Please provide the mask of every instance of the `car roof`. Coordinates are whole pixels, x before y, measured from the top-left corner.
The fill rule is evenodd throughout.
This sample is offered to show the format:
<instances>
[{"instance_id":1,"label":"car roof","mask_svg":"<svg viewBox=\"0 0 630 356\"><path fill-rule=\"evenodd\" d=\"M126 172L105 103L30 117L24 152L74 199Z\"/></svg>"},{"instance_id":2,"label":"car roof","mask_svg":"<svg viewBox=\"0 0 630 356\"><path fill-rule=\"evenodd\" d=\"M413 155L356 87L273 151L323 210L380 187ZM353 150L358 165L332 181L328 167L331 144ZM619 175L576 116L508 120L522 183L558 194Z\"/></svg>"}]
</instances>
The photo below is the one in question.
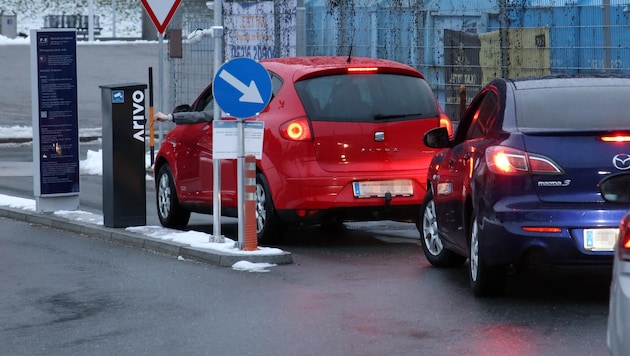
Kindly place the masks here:
<instances>
[{"instance_id":1,"label":"car roof","mask_svg":"<svg viewBox=\"0 0 630 356\"><path fill-rule=\"evenodd\" d=\"M277 73L284 77L289 77L296 81L312 77L326 75L346 73L348 68L377 67L379 73L394 73L414 76L422 78L424 77L414 68L404 64L390 60L373 58L361 57L333 56L305 56L303 57L285 57L261 60L260 63L269 70Z\"/></svg>"},{"instance_id":2,"label":"car roof","mask_svg":"<svg viewBox=\"0 0 630 356\"><path fill-rule=\"evenodd\" d=\"M581 75L559 75L535 77L514 78L509 80L514 86L516 90L531 89L556 88L566 87L619 86L626 86L630 85L630 76L602 75L593 74L587 75L579 74Z\"/></svg>"}]
</instances>

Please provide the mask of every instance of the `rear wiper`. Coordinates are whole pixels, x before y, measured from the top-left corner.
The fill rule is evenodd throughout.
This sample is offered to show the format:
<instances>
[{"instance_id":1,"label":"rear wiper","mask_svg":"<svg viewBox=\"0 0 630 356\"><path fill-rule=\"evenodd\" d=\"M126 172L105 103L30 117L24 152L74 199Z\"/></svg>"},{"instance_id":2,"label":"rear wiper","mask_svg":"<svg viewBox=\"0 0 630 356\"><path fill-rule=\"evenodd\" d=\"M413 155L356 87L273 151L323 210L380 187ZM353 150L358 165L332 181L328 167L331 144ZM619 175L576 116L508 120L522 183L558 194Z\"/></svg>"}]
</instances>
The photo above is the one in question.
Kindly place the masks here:
<instances>
[{"instance_id":1,"label":"rear wiper","mask_svg":"<svg viewBox=\"0 0 630 356\"><path fill-rule=\"evenodd\" d=\"M392 114L388 115L378 114L374 115L374 119L377 120L385 119L402 118L410 116L420 116L424 114L422 113L413 113L411 114Z\"/></svg>"}]
</instances>

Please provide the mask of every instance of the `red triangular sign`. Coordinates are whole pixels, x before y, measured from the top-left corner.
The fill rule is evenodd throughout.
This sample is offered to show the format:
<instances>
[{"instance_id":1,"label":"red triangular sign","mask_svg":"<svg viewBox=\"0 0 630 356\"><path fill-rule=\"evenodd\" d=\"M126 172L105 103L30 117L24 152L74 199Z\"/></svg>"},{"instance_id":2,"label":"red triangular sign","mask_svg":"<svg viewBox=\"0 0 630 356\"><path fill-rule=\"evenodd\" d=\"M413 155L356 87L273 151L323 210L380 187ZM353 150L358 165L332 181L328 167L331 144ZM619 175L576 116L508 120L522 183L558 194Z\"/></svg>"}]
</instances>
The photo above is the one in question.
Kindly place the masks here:
<instances>
[{"instance_id":1,"label":"red triangular sign","mask_svg":"<svg viewBox=\"0 0 630 356\"><path fill-rule=\"evenodd\" d=\"M158 33L163 34L171 19L172 18L181 2L181 0L141 0L142 3L149 16L157 29Z\"/></svg>"}]
</instances>

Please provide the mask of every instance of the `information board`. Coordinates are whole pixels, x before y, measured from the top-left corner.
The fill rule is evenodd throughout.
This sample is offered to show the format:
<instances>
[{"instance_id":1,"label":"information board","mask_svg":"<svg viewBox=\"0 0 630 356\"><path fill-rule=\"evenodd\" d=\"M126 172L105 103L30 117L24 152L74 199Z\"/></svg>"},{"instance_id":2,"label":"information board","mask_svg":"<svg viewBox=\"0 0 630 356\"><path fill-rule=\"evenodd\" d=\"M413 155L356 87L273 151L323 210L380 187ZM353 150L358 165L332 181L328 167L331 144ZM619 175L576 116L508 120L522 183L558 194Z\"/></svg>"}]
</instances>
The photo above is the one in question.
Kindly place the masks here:
<instances>
[{"instance_id":1,"label":"information board","mask_svg":"<svg viewBox=\"0 0 630 356\"><path fill-rule=\"evenodd\" d=\"M79 153L78 114L76 29L61 29L59 30L33 30L31 36L31 59L33 98L33 160L36 171L34 175L34 196L79 195ZM69 209L68 205L59 208Z\"/></svg>"}]
</instances>

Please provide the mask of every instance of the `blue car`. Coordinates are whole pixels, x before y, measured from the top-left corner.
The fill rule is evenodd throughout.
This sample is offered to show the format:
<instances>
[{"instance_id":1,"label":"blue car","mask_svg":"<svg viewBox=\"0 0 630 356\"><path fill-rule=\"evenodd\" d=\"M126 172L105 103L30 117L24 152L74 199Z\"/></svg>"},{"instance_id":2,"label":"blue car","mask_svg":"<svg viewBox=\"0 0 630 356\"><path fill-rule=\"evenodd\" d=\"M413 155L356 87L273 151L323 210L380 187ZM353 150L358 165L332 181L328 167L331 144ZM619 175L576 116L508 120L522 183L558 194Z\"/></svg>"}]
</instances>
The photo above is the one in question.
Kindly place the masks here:
<instances>
[{"instance_id":1,"label":"blue car","mask_svg":"<svg viewBox=\"0 0 630 356\"><path fill-rule=\"evenodd\" d=\"M442 149L432 158L427 177L427 189L417 224L425 256L432 265L439 267L460 266L468 260L471 287L475 296L497 295L503 291L508 271L532 265L542 268L558 265L611 264L620 221L629 206L605 202L599 190L599 182L608 175L630 170L630 77L551 76L518 79L496 79L484 87L467 108L452 139L444 128L436 128L426 133L423 139L427 146Z\"/></svg>"}]
</instances>

